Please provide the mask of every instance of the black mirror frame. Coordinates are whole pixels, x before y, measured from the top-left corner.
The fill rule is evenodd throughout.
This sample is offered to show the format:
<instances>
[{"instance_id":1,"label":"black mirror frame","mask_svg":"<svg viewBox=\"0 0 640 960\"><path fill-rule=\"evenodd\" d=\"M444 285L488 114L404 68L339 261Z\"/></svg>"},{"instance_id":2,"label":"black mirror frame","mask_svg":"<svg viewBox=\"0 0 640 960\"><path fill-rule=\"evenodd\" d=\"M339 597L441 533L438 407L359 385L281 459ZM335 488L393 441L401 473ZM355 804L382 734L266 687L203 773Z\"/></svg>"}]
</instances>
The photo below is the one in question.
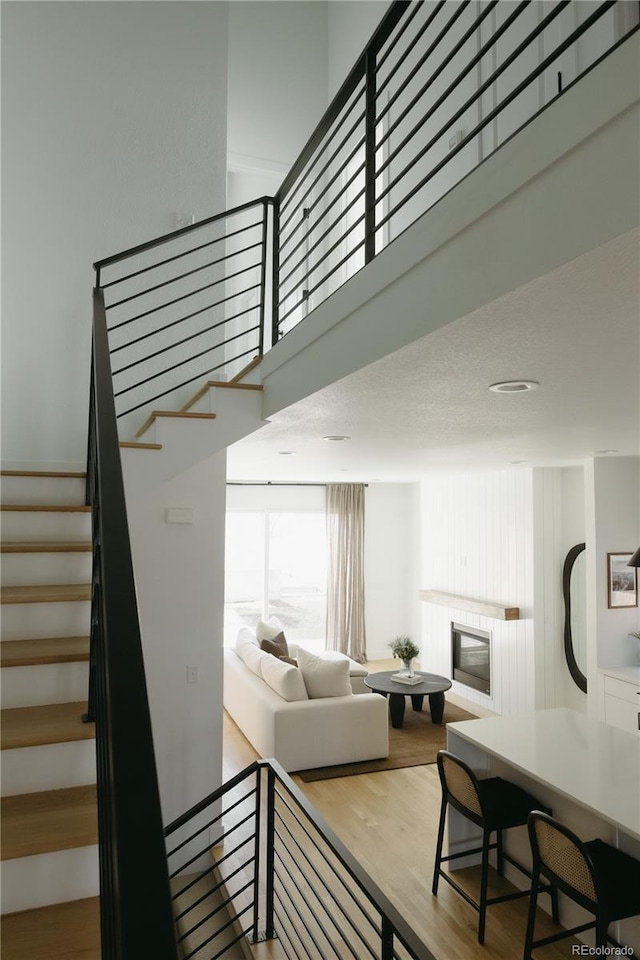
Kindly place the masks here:
<instances>
[{"instance_id":1,"label":"black mirror frame","mask_svg":"<svg viewBox=\"0 0 640 960\"><path fill-rule=\"evenodd\" d=\"M578 543L568 551L563 568L563 593L565 613L564 630L564 648L567 665L573 680L582 692L587 693L587 678L578 666L574 652L571 625L571 600L570 585L573 566L579 554L585 550L585 543Z\"/></svg>"}]
</instances>

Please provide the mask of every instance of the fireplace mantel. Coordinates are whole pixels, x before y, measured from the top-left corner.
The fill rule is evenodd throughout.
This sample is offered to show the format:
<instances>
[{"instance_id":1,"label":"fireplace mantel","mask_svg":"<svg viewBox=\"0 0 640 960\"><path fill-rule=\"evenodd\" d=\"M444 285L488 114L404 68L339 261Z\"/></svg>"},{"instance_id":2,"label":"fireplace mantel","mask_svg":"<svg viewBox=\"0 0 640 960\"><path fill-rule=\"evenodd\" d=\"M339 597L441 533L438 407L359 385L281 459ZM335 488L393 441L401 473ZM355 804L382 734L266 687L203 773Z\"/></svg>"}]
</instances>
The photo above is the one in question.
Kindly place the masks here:
<instances>
[{"instance_id":1,"label":"fireplace mantel","mask_svg":"<svg viewBox=\"0 0 640 960\"><path fill-rule=\"evenodd\" d=\"M420 599L427 602L444 605L496 619L505 620L520 620L520 612L518 607L505 606L497 603L469 598L434 590L419 590Z\"/></svg>"}]
</instances>

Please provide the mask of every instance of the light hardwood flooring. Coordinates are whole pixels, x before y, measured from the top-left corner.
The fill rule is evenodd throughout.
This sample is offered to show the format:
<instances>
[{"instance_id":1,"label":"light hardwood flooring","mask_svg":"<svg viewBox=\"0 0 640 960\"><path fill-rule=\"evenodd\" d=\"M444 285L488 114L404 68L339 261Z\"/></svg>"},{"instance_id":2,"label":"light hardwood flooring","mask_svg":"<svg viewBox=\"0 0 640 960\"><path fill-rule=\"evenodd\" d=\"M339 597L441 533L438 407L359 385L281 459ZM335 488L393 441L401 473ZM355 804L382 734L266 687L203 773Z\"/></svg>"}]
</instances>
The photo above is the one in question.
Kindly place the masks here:
<instances>
[{"instance_id":1,"label":"light hardwood flooring","mask_svg":"<svg viewBox=\"0 0 640 960\"><path fill-rule=\"evenodd\" d=\"M423 766L334 779L305 784L294 775L293 779L383 891L401 912L438 960L519 960L522 954L528 902L526 898L488 908L486 942L482 947L477 942L477 913L442 880L437 898L431 894L431 885L441 794L436 764ZM230 718L225 714L224 739L224 780L228 779L256 758L254 750ZM536 951L536 960L564 960L571 956L571 944L578 942L569 939ZM536 937L556 932L547 914L539 910ZM472 891L477 889L477 870L458 872ZM394 664L368 663L369 669L390 669ZM492 881L494 891L507 884L494 874ZM479 713L473 706L455 698L460 705Z\"/></svg>"}]
</instances>

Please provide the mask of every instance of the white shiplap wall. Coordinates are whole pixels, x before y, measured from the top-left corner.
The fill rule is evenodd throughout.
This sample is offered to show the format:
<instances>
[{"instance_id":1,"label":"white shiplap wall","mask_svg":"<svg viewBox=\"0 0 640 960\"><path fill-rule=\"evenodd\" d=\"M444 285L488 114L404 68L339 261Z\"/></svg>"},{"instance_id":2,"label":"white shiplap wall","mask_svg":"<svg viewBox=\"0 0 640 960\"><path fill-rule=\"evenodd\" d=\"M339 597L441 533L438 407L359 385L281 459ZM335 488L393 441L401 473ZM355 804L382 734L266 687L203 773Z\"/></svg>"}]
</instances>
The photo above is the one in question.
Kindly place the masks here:
<instances>
[{"instance_id":1,"label":"white shiplap wall","mask_svg":"<svg viewBox=\"0 0 640 960\"><path fill-rule=\"evenodd\" d=\"M421 484L422 589L434 589L476 599L499 602L520 608L521 620L507 622L429 603L423 603L422 628L422 669L451 677L450 626L452 620L492 632L492 692L490 697L457 684L453 687L468 699L500 714L518 713L535 707L533 605L533 518L532 471L526 468L508 471L467 473L425 479Z\"/></svg>"}]
</instances>

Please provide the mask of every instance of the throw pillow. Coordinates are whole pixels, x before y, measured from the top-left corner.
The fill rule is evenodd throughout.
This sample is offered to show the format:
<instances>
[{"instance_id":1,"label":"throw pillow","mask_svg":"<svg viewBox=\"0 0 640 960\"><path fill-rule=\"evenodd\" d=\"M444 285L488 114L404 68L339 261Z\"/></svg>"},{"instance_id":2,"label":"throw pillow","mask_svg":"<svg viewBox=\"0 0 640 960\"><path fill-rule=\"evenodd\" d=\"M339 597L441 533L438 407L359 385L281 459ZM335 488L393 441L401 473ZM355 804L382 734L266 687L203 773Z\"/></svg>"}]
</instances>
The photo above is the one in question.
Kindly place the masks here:
<instances>
[{"instance_id":1,"label":"throw pillow","mask_svg":"<svg viewBox=\"0 0 640 960\"><path fill-rule=\"evenodd\" d=\"M256 647L259 646L257 639L250 629L246 627L243 627L239 630L235 644L235 653L243 660L242 651L242 647L248 643Z\"/></svg>"},{"instance_id":2,"label":"throw pillow","mask_svg":"<svg viewBox=\"0 0 640 960\"><path fill-rule=\"evenodd\" d=\"M271 655L261 650L257 645L246 643L241 649L241 656L246 666L255 674L259 677L262 677L261 668L261 664L264 659Z\"/></svg>"},{"instance_id":3,"label":"throw pillow","mask_svg":"<svg viewBox=\"0 0 640 960\"><path fill-rule=\"evenodd\" d=\"M300 670L272 655L267 654L261 662L262 676L266 684L287 702L299 701L308 699L307 691Z\"/></svg>"},{"instance_id":4,"label":"throw pillow","mask_svg":"<svg viewBox=\"0 0 640 960\"><path fill-rule=\"evenodd\" d=\"M266 640L273 640L279 633L283 632L283 628L279 621L275 617L271 617L268 623L259 620L256 630L256 635L259 642Z\"/></svg>"},{"instance_id":5,"label":"throw pillow","mask_svg":"<svg viewBox=\"0 0 640 960\"><path fill-rule=\"evenodd\" d=\"M325 660L302 648L298 648L297 657L299 666L308 695L310 699L352 695L352 690L349 677L349 660Z\"/></svg>"},{"instance_id":6,"label":"throw pillow","mask_svg":"<svg viewBox=\"0 0 640 960\"><path fill-rule=\"evenodd\" d=\"M265 651L277 657L289 657L289 652L287 642L284 634L281 630L273 639L264 639L260 641L260 648Z\"/></svg>"}]
</instances>

